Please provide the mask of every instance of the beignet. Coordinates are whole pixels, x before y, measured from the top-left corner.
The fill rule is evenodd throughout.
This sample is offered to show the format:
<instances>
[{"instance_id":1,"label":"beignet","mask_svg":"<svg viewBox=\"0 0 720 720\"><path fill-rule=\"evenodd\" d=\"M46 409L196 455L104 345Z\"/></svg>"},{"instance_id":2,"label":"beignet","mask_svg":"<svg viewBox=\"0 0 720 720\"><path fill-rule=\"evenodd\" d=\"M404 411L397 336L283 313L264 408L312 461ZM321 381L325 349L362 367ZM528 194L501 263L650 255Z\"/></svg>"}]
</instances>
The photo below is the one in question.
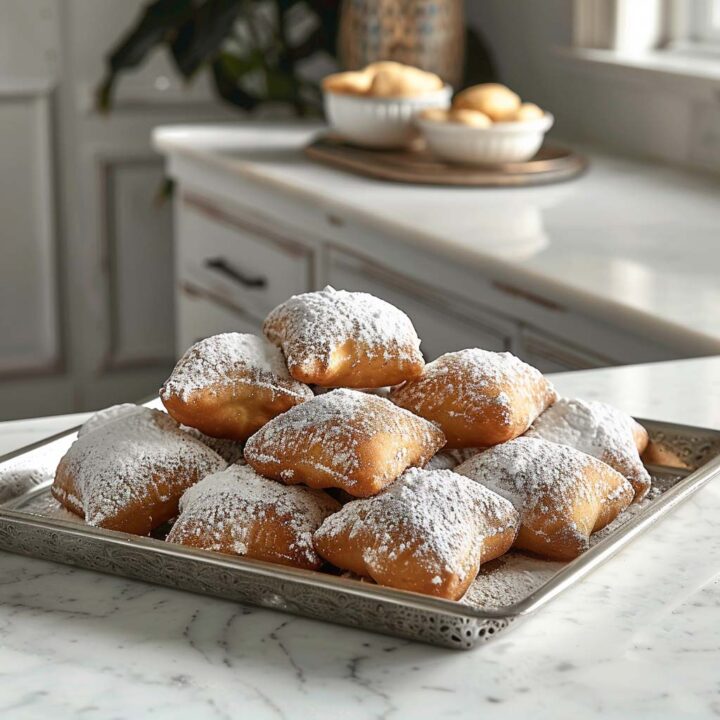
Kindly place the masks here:
<instances>
[{"instance_id":1,"label":"beignet","mask_svg":"<svg viewBox=\"0 0 720 720\"><path fill-rule=\"evenodd\" d=\"M82 517L91 525L141 535L145 535L177 515L179 499L186 489L210 473L223 469L227 464L220 456L200 441L183 432L172 418L160 411L139 407L136 411L100 425L79 437L60 460L51 490L54 497L69 510Z\"/></svg>"},{"instance_id":2,"label":"beignet","mask_svg":"<svg viewBox=\"0 0 720 720\"><path fill-rule=\"evenodd\" d=\"M480 565L505 553L513 543L520 518L510 502L477 484L448 470L429 471L412 468L380 494L372 498L352 501L324 521L314 536L315 547L321 556L336 566L362 576L369 576L379 584L451 599L460 599L477 574Z\"/></svg>"},{"instance_id":3,"label":"beignet","mask_svg":"<svg viewBox=\"0 0 720 720\"><path fill-rule=\"evenodd\" d=\"M646 496L651 486L651 477L643 465L640 455L647 446L649 438L646 430L629 415L618 409L602 402L561 398L537 418L527 433L527 437L539 437L549 441L571 446L601 460L615 469L628 479L635 493L635 501L640 501Z\"/></svg>"},{"instance_id":4,"label":"beignet","mask_svg":"<svg viewBox=\"0 0 720 720\"><path fill-rule=\"evenodd\" d=\"M294 296L274 309L265 320L264 331L270 341L281 347L285 355L289 371L293 378L309 384L332 387L375 388L396 384L419 376L425 363L419 349L420 341L410 320L403 312L386 302L366 293L339 291L327 287L321 291Z\"/></svg>"},{"instance_id":5,"label":"beignet","mask_svg":"<svg viewBox=\"0 0 720 720\"><path fill-rule=\"evenodd\" d=\"M328 515L339 510L340 504L324 492L300 486L289 487L262 477L247 465L233 465L222 471L208 476L185 492L180 502L180 514L168 536L167 541L195 547L308 569L318 569L323 562L313 547L313 534Z\"/></svg>"},{"instance_id":6,"label":"beignet","mask_svg":"<svg viewBox=\"0 0 720 720\"><path fill-rule=\"evenodd\" d=\"M290 377L281 351L263 338L251 334L225 333L207 338L193 345L181 358L160 391L160 397L169 414L180 423L197 429L209 436L244 441L270 419L313 396L311 389Z\"/></svg>"},{"instance_id":7,"label":"beignet","mask_svg":"<svg viewBox=\"0 0 720 720\"><path fill-rule=\"evenodd\" d=\"M621 474L597 459L570 447L534 438L521 437L485 450L458 466L454 471L474 480L511 501L521 517L521 525L514 546L551 559L566 560L575 558L588 548L590 535L613 521L632 501L634 493L629 483Z\"/></svg>"},{"instance_id":8,"label":"beignet","mask_svg":"<svg viewBox=\"0 0 720 720\"><path fill-rule=\"evenodd\" d=\"M523 434L539 414L555 400L557 395L550 382L537 370L509 353L490 352L475 348L445 354L428 364L420 378L406 383L391 392L390 399L398 405L437 424L445 433L448 448L459 447L492 446Z\"/></svg>"},{"instance_id":9,"label":"beignet","mask_svg":"<svg viewBox=\"0 0 720 720\"><path fill-rule=\"evenodd\" d=\"M410 413L375 395L347 389L339 389L316 397L275 418L248 440L245 449L245 460L260 474L288 484L302 483L315 488L341 488L356 497L366 497L377 493L394 480L408 467L424 465L445 442L442 432L429 422Z\"/></svg>"}]
</instances>

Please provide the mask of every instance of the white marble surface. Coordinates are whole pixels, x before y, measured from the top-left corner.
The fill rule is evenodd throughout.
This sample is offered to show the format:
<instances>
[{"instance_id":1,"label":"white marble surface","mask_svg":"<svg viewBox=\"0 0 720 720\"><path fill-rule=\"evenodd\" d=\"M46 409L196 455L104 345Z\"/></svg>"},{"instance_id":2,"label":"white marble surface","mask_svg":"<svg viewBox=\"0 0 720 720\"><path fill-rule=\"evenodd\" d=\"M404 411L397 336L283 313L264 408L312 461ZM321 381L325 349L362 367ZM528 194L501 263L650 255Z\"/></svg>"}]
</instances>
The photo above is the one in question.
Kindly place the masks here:
<instances>
[{"instance_id":1,"label":"white marble surface","mask_svg":"<svg viewBox=\"0 0 720 720\"><path fill-rule=\"evenodd\" d=\"M485 646L466 653L438 649L204 597L0 553L0 718L153 718L157 720L248 718L563 718L671 718L720 716L720 623L720 484L710 485L575 588L565 593L534 617ZM641 416L720 428L720 357L561 375L555 378L561 393L603 398ZM37 440L39 435L77 424L78 416L0 424L2 447Z\"/></svg>"},{"instance_id":2,"label":"white marble surface","mask_svg":"<svg viewBox=\"0 0 720 720\"><path fill-rule=\"evenodd\" d=\"M266 123L158 128L154 135L156 147L167 155L181 155L206 171L218 173L227 186L238 175L319 208L340 218L348 218L406 242L418 244L477 267L482 273L510 282L635 330L644 325L671 338L681 347L683 339L708 353L720 352L720 287L715 270L720 264L720 178L641 161L619 158L592 149L590 172L573 182L530 188L473 189L412 186L367 179L310 162L302 154L302 148L316 131L317 126L273 126Z\"/></svg>"}]
</instances>

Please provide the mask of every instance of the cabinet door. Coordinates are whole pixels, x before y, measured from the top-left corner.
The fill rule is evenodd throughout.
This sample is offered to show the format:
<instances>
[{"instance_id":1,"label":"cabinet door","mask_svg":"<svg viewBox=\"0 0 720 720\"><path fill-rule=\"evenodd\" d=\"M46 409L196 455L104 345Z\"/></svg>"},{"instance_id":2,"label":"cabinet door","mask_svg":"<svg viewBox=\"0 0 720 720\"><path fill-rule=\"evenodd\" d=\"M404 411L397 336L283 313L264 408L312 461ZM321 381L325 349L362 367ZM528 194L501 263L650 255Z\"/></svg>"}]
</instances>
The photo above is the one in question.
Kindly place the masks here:
<instances>
[{"instance_id":1,"label":"cabinet door","mask_svg":"<svg viewBox=\"0 0 720 720\"><path fill-rule=\"evenodd\" d=\"M177 277L180 284L190 285L245 315L262 321L269 311L292 295L304 292L311 288L312 274L312 252L303 245L291 239L283 231L270 227L247 210L184 192L179 199L177 209ZM178 334L184 338L187 333L178 317Z\"/></svg>"},{"instance_id":2,"label":"cabinet door","mask_svg":"<svg viewBox=\"0 0 720 720\"><path fill-rule=\"evenodd\" d=\"M516 352L522 359L546 373L588 369L617 365L617 362L582 348L575 346L571 343L531 328L522 328L519 345Z\"/></svg>"},{"instance_id":3,"label":"cabinet door","mask_svg":"<svg viewBox=\"0 0 720 720\"><path fill-rule=\"evenodd\" d=\"M471 347L477 347L494 351L504 351L510 348L515 330L514 324L501 318L496 318L482 308L475 307L444 292L396 273L375 263L361 259L338 250L332 250L329 257L328 270L328 281L337 289L342 289L368 292L402 309L411 319L422 341L421 348L426 360L432 360L444 353Z\"/></svg>"},{"instance_id":4,"label":"cabinet door","mask_svg":"<svg viewBox=\"0 0 720 720\"><path fill-rule=\"evenodd\" d=\"M181 283L176 298L178 326L179 330L176 347L178 356L182 355L186 349L196 342L212 335L226 332L261 333L261 322L234 306L189 283Z\"/></svg>"}]
</instances>

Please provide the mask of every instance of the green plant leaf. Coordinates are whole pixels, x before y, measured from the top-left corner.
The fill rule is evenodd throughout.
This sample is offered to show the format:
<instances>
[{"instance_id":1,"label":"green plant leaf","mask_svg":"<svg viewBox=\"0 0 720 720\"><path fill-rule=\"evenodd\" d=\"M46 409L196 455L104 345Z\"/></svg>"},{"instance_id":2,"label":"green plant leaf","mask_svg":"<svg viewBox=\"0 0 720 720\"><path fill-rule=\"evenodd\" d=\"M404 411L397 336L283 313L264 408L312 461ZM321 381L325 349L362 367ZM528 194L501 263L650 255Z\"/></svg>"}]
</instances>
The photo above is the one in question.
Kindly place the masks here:
<instances>
[{"instance_id":1,"label":"green plant leaf","mask_svg":"<svg viewBox=\"0 0 720 720\"><path fill-rule=\"evenodd\" d=\"M205 0L205 2L196 8L192 15L178 27L177 33L170 45L171 52L179 71L186 79L191 77L207 62L217 57L223 43L232 33L234 24L243 9L244 0Z\"/></svg>"},{"instance_id":2,"label":"green plant leaf","mask_svg":"<svg viewBox=\"0 0 720 720\"><path fill-rule=\"evenodd\" d=\"M479 32L469 26L466 30L465 45L465 57L463 74L464 86L495 81L498 76L494 60L486 42Z\"/></svg>"},{"instance_id":3,"label":"green plant leaf","mask_svg":"<svg viewBox=\"0 0 720 720\"><path fill-rule=\"evenodd\" d=\"M101 110L107 110L111 103L113 89L119 73L137 67L146 58L150 51L164 42L168 34L172 32L177 25L185 20L192 11L194 6L192 0L156 0L146 6L144 11L132 27L121 39L106 58L106 74L96 93L96 103Z\"/></svg>"},{"instance_id":4,"label":"green plant leaf","mask_svg":"<svg viewBox=\"0 0 720 720\"><path fill-rule=\"evenodd\" d=\"M257 106L262 100L252 95L242 88L235 75L228 71L223 62L219 60L215 60L210 65L216 89L220 97L232 104L245 110L251 110Z\"/></svg>"}]
</instances>

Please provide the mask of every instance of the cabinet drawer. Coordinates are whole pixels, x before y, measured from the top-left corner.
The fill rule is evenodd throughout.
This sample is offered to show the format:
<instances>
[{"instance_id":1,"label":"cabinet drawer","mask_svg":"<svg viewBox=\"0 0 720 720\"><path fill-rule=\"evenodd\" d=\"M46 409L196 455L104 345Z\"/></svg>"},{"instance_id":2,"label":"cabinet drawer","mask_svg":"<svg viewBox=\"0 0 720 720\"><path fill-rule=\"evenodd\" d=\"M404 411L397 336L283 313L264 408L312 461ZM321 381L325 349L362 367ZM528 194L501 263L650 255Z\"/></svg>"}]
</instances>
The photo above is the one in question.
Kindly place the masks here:
<instances>
[{"instance_id":1,"label":"cabinet drawer","mask_svg":"<svg viewBox=\"0 0 720 720\"><path fill-rule=\"evenodd\" d=\"M520 336L520 346L517 350L517 354L525 361L546 373L588 369L617 365L616 361L580 347L530 328L522 328Z\"/></svg>"},{"instance_id":2,"label":"cabinet drawer","mask_svg":"<svg viewBox=\"0 0 720 720\"><path fill-rule=\"evenodd\" d=\"M471 347L477 347L494 351L504 351L510 348L516 326L498 318L494 318L480 309L472 307L464 301L455 301L452 296L369 261L364 260L338 250L333 250L329 252L328 282L338 289L342 289L368 292L402 309L411 319L422 341L421 349L427 361L445 353Z\"/></svg>"},{"instance_id":3,"label":"cabinet drawer","mask_svg":"<svg viewBox=\"0 0 720 720\"><path fill-rule=\"evenodd\" d=\"M176 307L177 319L177 331L176 352L178 357L194 343L209 336L225 332L259 333L261 329L261 321L221 298L213 296L203 289L194 286L188 283L181 283L178 287Z\"/></svg>"},{"instance_id":4,"label":"cabinet drawer","mask_svg":"<svg viewBox=\"0 0 720 720\"><path fill-rule=\"evenodd\" d=\"M178 216L177 276L180 282L187 282L241 307L245 311L261 321L270 310L294 294L305 292L311 287L312 273L312 252L300 243L285 237L278 231L264 227L249 211L228 207L189 193L184 193L179 200Z\"/></svg>"}]
</instances>

